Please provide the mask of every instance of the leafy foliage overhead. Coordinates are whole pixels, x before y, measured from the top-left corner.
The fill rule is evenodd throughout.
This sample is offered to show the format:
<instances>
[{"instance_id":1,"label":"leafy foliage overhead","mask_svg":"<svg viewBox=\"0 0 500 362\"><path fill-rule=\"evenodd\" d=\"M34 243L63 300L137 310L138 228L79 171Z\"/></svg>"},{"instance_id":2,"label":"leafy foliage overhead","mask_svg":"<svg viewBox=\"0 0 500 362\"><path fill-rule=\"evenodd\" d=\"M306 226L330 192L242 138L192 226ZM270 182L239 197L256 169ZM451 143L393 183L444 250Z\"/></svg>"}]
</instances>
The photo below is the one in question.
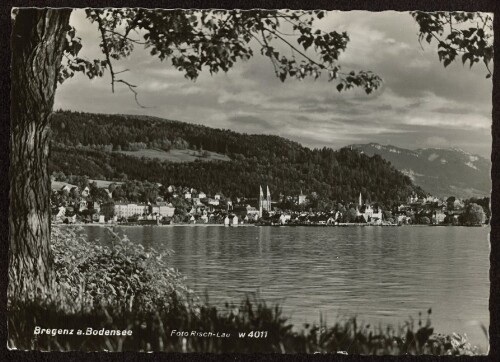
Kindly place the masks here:
<instances>
[{"instance_id":1,"label":"leafy foliage overhead","mask_svg":"<svg viewBox=\"0 0 500 362\"><path fill-rule=\"evenodd\" d=\"M440 12L428 13L416 11L411 13L419 26L419 41L425 40L429 45L433 40L437 41L439 59L445 67L454 61L460 55L463 65L468 61L471 68L475 63L483 62L488 72L486 78L491 78L492 72L489 66L493 57L493 18L488 14L481 13L449 12Z\"/></svg>"},{"instance_id":2,"label":"leafy foliage overhead","mask_svg":"<svg viewBox=\"0 0 500 362\"><path fill-rule=\"evenodd\" d=\"M120 8L121 9L87 9L86 14L89 21L97 25L101 38L100 47L104 55L103 59L89 60L78 56L83 45L74 28L68 30L65 51L65 60L61 68L59 80L62 82L79 71L91 78L103 76L105 71L109 69L113 91L116 83L123 83L137 95L134 85L117 76L120 72L113 70L113 61L128 57L137 45L142 45L162 61L169 59L172 66L184 73L186 78L195 80L203 69L207 69L211 74L221 71L227 72L237 61L245 61L252 57L255 49L270 59L276 75L282 82L291 76L300 80L309 77L318 78L324 73L330 81L336 80L338 91L346 90L358 86L370 93L381 85L381 78L369 71L343 71L339 62L339 56L346 48L349 41L348 33L335 31L327 32L314 28L315 20L324 18L326 12L322 10L303 11L289 10L176 10Z\"/></svg>"}]
</instances>

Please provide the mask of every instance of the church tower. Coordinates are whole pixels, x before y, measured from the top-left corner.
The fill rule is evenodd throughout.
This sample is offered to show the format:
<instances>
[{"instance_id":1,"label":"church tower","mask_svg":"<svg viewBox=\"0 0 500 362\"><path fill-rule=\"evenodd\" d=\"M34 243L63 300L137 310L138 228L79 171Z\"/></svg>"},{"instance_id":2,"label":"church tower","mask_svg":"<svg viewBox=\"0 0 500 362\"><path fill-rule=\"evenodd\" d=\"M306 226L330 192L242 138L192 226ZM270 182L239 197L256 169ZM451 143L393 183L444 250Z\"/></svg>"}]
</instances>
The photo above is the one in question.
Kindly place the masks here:
<instances>
[{"instance_id":1,"label":"church tower","mask_svg":"<svg viewBox=\"0 0 500 362\"><path fill-rule=\"evenodd\" d=\"M260 186L259 203L259 218L261 218L263 213L263 204L264 196L262 186Z\"/></svg>"},{"instance_id":2,"label":"church tower","mask_svg":"<svg viewBox=\"0 0 500 362\"><path fill-rule=\"evenodd\" d=\"M266 197L267 203L267 211L271 211L272 210L271 205L271 194L269 188L269 186L267 186L267 193Z\"/></svg>"},{"instance_id":3,"label":"church tower","mask_svg":"<svg viewBox=\"0 0 500 362\"><path fill-rule=\"evenodd\" d=\"M363 206L362 205L362 196L360 191L359 198L359 207Z\"/></svg>"}]
</instances>

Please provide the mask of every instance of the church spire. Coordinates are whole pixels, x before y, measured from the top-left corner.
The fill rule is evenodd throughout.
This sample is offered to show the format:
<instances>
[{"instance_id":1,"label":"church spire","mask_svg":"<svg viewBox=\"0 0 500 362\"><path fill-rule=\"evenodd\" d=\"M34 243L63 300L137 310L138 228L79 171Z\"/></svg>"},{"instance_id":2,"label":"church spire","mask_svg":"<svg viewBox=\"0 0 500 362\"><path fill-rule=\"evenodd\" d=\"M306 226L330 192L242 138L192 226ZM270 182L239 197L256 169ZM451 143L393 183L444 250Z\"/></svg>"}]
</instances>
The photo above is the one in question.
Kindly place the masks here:
<instances>
[{"instance_id":1,"label":"church spire","mask_svg":"<svg viewBox=\"0 0 500 362\"><path fill-rule=\"evenodd\" d=\"M362 204L362 195L360 191L359 198L359 205L361 208Z\"/></svg>"},{"instance_id":2,"label":"church spire","mask_svg":"<svg viewBox=\"0 0 500 362\"><path fill-rule=\"evenodd\" d=\"M264 196L262 187L260 184L259 206L259 217L260 219L263 215L263 204Z\"/></svg>"}]
</instances>

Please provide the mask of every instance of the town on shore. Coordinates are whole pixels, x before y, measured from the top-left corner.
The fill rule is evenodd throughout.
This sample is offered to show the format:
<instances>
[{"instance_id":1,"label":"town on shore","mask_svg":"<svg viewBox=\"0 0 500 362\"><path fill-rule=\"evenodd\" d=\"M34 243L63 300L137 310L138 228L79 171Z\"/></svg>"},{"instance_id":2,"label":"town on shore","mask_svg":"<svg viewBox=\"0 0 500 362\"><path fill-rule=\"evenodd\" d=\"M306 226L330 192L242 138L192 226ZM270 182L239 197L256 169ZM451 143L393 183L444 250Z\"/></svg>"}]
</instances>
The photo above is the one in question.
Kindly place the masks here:
<instances>
[{"instance_id":1,"label":"town on shore","mask_svg":"<svg viewBox=\"0 0 500 362\"><path fill-rule=\"evenodd\" d=\"M409 225L457 225L476 226L488 223L490 216L489 197L462 200L452 196L445 199L440 199L431 195L419 196L413 194L404 201L390 207L385 207L376 201L365 199L361 192L357 200L336 202L322 200L320 196L313 192L307 194L289 195L280 194L273 198L269 187L256 186L256 198L239 197L228 198L222 192L209 195L202 191L185 186L163 185L151 182L90 180L85 176L76 176L52 175L51 216L53 223L81 223L137 225L207 224L238 225L287 225L291 226L364 225L390 226Z\"/></svg>"}]
</instances>

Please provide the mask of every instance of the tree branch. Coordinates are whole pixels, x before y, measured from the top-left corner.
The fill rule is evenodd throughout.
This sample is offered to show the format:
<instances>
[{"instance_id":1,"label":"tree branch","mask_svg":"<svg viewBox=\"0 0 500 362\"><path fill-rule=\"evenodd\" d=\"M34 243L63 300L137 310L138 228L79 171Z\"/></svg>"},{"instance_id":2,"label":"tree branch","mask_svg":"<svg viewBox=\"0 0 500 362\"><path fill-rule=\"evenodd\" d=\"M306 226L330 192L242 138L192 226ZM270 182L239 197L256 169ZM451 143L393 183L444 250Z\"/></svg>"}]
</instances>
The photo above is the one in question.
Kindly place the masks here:
<instances>
[{"instance_id":1,"label":"tree branch","mask_svg":"<svg viewBox=\"0 0 500 362\"><path fill-rule=\"evenodd\" d=\"M265 45L264 45L260 42L258 38L251 33L250 34L260 43L263 48L266 48L267 53L268 52L270 51L271 47L269 45L265 36L263 32L263 30L261 30L261 32L263 39ZM272 63L273 67L275 71L276 76L278 76L278 68L276 64L275 60L272 54L269 53L268 56Z\"/></svg>"},{"instance_id":2,"label":"tree branch","mask_svg":"<svg viewBox=\"0 0 500 362\"><path fill-rule=\"evenodd\" d=\"M108 29L104 29L104 31L121 37L123 40L127 40L132 42L136 44L145 45L147 44L147 42L143 42L133 39L129 38L128 36L112 30Z\"/></svg>"},{"instance_id":3,"label":"tree branch","mask_svg":"<svg viewBox=\"0 0 500 362\"><path fill-rule=\"evenodd\" d=\"M492 72L489 67L488 63L485 61L484 63L487 70L490 76L492 76Z\"/></svg>"},{"instance_id":4,"label":"tree branch","mask_svg":"<svg viewBox=\"0 0 500 362\"><path fill-rule=\"evenodd\" d=\"M284 38L278 34L266 28L262 29L267 31L271 34L282 40L285 43L293 50L294 50L307 60L316 65L322 69L323 69L327 68L322 64L317 62L298 49L292 44Z\"/></svg>"},{"instance_id":5,"label":"tree branch","mask_svg":"<svg viewBox=\"0 0 500 362\"><path fill-rule=\"evenodd\" d=\"M109 66L111 77L111 81L112 91L114 94L114 83L122 83L128 86L129 90L133 93L136 103L142 108L147 108L140 103L138 99L138 94L135 89L137 86L130 83L122 79L115 80L116 74L122 73L128 71L128 69L115 73L112 66L108 45L106 41L106 37L105 34L106 30L102 24L102 20L98 14L97 16L97 20L100 32L102 37L103 43L103 49Z\"/></svg>"},{"instance_id":6,"label":"tree branch","mask_svg":"<svg viewBox=\"0 0 500 362\"><path fill-rule=\"evenodd\" d=\"M101 33L101 35L103 43L103 50L105 54L107 62L109 66L111 77L111 82L112 92L114 93L115 74L113 70L112 64L110 59L110 55L106 39L105 31L104 27L102 23L102 20L98 14L97 13L96 19L97 17L98 26Z\"/></svg>"},{"instance_id":7,"label":"tree branch","mask_svg":"<svg viewBox=\"0 0 500 362\"><path fill-rule=\"evenodd\" d=\"M119 79L114 82L119 83L121 83L125 84L134 95L136 103L142 108L150 108L145 106L144 106L139 102L138 97L138 93L134 88L138 87L124 80L120 79Z\"/></svg>"}]
</instances>

